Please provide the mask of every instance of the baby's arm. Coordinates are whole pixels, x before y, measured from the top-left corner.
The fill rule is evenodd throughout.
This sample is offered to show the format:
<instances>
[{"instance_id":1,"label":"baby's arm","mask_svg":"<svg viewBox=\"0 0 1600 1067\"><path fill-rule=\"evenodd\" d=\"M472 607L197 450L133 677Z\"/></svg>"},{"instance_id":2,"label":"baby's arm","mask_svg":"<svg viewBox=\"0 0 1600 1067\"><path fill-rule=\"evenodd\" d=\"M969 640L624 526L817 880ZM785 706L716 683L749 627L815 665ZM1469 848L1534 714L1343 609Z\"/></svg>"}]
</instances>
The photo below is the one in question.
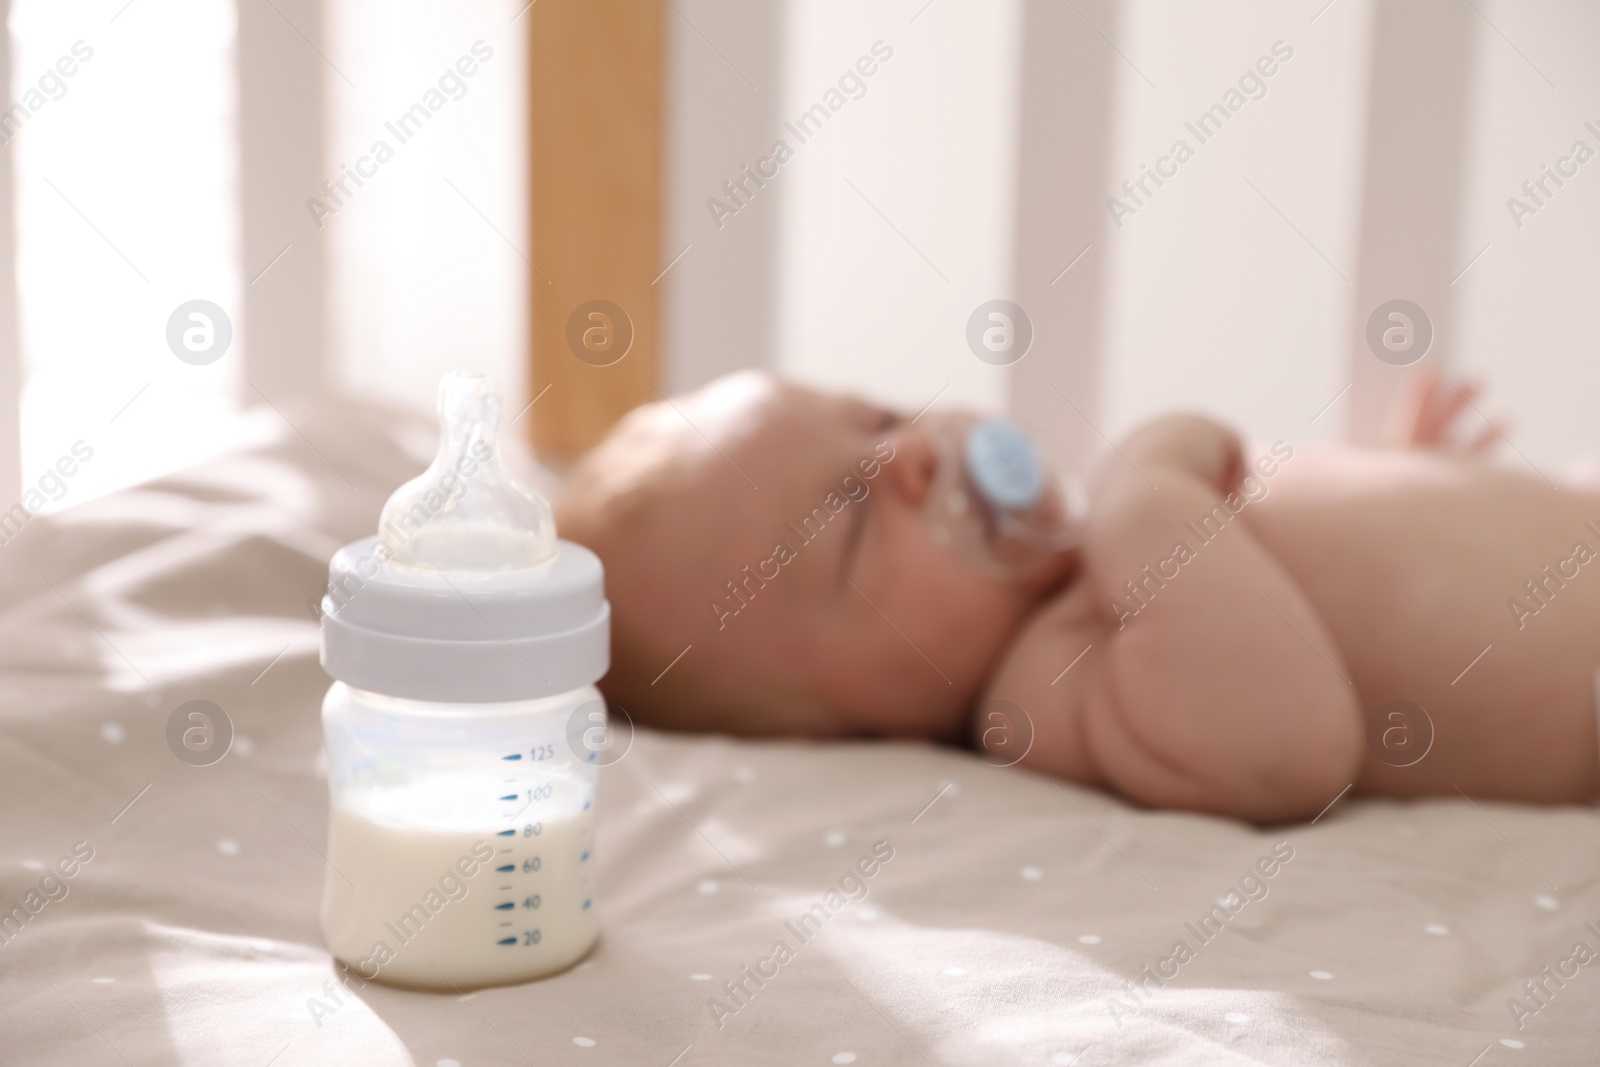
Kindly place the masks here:
<instances>
[{"instance_id":1,"label":"baby's arm","mask_svg":"<svg viewBox=\"0 0 1600 1067\"><path fill-rule=\"evenodd\" d=\"M1020 704L1035 722L1034 744L1024 764L1090 784L1105 784L1142 803L1267 820L1314 815L1353 779L1361 758L1361 730L1357 700L1339 651L1302 591L1237 518L1214 519L1205 542L1194 532L1204 516L1230 514L1223 503L1245 470L1240 445L1232 432L1209 420L1177 415L1137 431L1112 458L1096 489L1079 580L1029 622L994 678L988 696ZM1180 541L1188 545L1187 563L1170 562ZM1088 644L1091 649L1064 676L1058 672Z\"/></svg>"}]
</instances>

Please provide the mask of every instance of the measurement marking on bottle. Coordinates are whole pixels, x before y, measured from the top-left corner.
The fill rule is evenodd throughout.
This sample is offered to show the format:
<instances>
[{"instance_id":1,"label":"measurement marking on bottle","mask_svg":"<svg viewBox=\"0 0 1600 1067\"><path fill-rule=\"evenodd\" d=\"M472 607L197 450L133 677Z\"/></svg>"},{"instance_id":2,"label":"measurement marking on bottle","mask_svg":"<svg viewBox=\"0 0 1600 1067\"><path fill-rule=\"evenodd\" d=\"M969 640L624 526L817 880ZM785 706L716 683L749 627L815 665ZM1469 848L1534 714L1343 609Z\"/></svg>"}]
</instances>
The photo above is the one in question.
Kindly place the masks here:
<instances>
[{"instance_id":1,"label":"measurement marking on bottle","mask_svg":"<svg viewBox=\"0 0 1600 1067\"><path fill-rule=\"evenodd\" d=\"M518 799L518 794L513 793L513 794L504 795L498 798L503 801L514 801Z\"/></svg>"},{"instance_id":2,"label":"measurement marking on bottle","mask_svg":"<svg viewBox=\"0 0 1600 1067\"><path fill-rule=\"evenodd\" d=\"M521 753L513 753L508 755L502 756L502 760L513 761L518 761L522 759Z\"/></svg>"},{"instance_id":3,"label":"measurement marking on bottle","mask_svg":"<svg viewBox=\"0 0 1600 1067\"><path fill-rule=\"evenodd\" d=\"M514 902L508 902L510 901L501 903L495 905L495 910L512 910L515 906Z\"/></svg>"},{"instance_id":4,"label":"measurement marking on bottle","mask_svg":"<svg viewBox=\"0 0 1600 1067\"><path fill-rule=\"evenodd\" d=\"M518 943L518 939L514 937L501 939L496 943L500 945L514 946Z\"/></svg>"},{"instance_id":5,"label":"measurement marking on bottle","mask_svg":"<svg viewBox=\"0 0 1600 1067\"><path fill-rule=\"evenodd\" d=\"M506 873L515 871L515 864L511 865L504 865L496 868L497 872Z\"/></svg>"},{"instance_id":6,"label":"measurement marking on bottle","mask_svg":"<svg viewBox=\"0 0 1600 1067\"><path fill-rule=\"evenodd\" d=\"M505 837L512 836L516 834L515 828L497 832L497 836Z\"/></svg>"}]
</instances>

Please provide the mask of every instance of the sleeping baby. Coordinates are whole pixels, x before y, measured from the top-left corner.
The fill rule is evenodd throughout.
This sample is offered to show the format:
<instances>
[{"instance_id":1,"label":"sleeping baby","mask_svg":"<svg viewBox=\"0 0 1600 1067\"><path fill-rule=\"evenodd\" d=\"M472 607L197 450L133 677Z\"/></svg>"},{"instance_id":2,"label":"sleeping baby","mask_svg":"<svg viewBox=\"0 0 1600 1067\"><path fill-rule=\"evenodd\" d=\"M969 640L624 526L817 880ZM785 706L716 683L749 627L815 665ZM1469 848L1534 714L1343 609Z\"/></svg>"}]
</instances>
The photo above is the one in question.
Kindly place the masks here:
<instances>
[{"instance_id":1,"label":"sleeping baby","mask_svg":"<svg viewBox=\"0 0 1600 1067\"><path fill-rule=\"evenodd\" d=\"M645 724L752 735L917 738L991 747L1026 743L1021 766L1114 791L1140 804L1270 821L1314 817L1344 791L1393 796L1461 794L1549 803L1586 801L1600 793L1595 686L1600 640L1600 496L1441 449L1353 449L1280 443L1249 451L1233 431L1203 416L1178 414L1152 421L1117 444L1094 477L1074 538L1038 541L1007 570L983 565L928 514L944 487L952 415L903 416L854 398L814 392L750 373L725 378L689 396L636 409L575 468L557 508L559 529L603 558L613 611L613 668L601 685L612 704ZM1027 484L1002 436L993 484L997 500ZM992 708L1012 709L999 736Z\"/></svg>"}]
</instances>

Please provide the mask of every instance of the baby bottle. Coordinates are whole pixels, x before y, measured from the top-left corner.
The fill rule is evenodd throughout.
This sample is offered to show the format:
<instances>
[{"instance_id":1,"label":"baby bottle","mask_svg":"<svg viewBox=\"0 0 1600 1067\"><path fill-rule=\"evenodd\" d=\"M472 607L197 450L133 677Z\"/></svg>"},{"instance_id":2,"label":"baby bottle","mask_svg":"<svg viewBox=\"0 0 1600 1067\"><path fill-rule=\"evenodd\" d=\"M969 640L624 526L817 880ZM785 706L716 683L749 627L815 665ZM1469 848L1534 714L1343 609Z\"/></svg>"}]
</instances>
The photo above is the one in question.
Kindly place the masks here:
<instances>
[{"instance_id":1,"label":"baby bottle","mask_svg":"<svg viewBox=\"0 0 1600 1067\"><path fill-rule=\"evenodd\" d=\"M1025 430L1009 420L953 413L931 416L928 430L939 458L922 513L932 538L970 565L1003 580L1025 581L1042 573L1067 550L1080 544L1088 494L1082 480L1070 465L1049 463Z\"/></svg>"},{"instance_id":2,"label":"baby bottle","mask_svg":"<svg viewBox=\"0 0 1600 1067\"><path fill-rule=\"evenodd\" d=\"M379 534L347 545L334 555L323 605L321 663L335 680L322 704L330 789L330 821L321 926L330 951L360 978L440 991L519 982L561 971L585 955L598 935L593 869L593 810L600 749L589 748L605 730L605 704L594 684L609 667L609 612L600 560L584 547L557 539L550 504L509 474L495 449L499 397L484 378L451 374L439 386L441 442L431 467L396 491L382 510Z\"/></svg>"}]
</instances>

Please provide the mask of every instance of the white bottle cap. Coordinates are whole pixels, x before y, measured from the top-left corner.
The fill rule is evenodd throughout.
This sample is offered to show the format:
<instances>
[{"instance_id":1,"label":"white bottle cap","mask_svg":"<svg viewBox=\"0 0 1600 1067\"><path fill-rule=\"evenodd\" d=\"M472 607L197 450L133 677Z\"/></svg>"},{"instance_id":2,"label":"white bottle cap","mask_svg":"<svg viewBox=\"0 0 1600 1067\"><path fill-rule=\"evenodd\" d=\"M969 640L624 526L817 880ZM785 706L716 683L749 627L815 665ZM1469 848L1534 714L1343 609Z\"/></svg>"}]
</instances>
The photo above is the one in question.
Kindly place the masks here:
<instances>
[{"instance_id":1,"label":"white bottle cap","mask_svg":"<svg viewBox=\"0 0 1600 1067\"><path fill-rule=\"evenodd\" d=\"M382 511L380 534L345 546L331 559L329 589L322 602L322 666L331 676L354 687L397 697L436 702L501 702L555 695L596 682L609 667L609 607L603 593L603 568L597 556L581 545L557 540L549 503L507 473L494 446L499 400L485 379L452 374L441 382L439 404L442 429L439 453L428 470L396 491Z\"/></svg>"}]
</instances>

